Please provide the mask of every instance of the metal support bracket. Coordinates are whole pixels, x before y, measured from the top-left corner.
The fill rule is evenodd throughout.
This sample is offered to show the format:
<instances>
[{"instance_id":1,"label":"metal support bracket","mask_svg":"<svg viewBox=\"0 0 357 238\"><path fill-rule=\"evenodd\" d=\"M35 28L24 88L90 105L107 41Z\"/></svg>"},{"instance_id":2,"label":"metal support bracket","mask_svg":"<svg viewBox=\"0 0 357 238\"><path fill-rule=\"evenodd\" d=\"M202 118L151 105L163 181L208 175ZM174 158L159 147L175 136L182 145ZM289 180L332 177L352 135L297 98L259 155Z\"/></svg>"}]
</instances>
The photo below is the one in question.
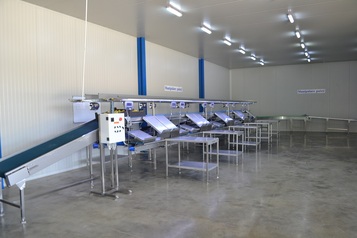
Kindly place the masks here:
<instances>
[{"instance_id":1,"label":"metal support bracket","mask_svg":"<svg viewBox=\"0 0 357 238\"><path fill-rule=\"evenodd\" d=\"M115 199L119 198L120 197L116 194L118 193L131 194L132 192L131 190L125 189L119 189L119 174L118 170L117 153L117 146L113 144L107 146L110 150L111 168L111 172L112 190L107 191L106 188L105 171L106 173L105 164L105 151L104 144L100 143L100 156L101 178L101 192L91 191L92 194L103 196L111 197ZM113 168L114 164L114 159L115 161L115 169Z\"/></svg>"},{"instance_id":2,"label":"metal support bracket","mask_svg":"<svg viewBox=\"0 0 357 238\"><path fill-rule=\"evenodd\" d=\"M16 184L19 189L20 193L20 202L21 218L21 222L22 224L26 224L25 213L25 203L24 190L26 186L26 180L22 180L24 181L21 181Z\"/></svg>"},{"instance_id":3,"label":"metal support bracket","mask_svg":"<svg viewBox=\"0 0 357 238\"><path fill-rule=\"evenodd\" d=\"M4 215L4 211L3 204L6 204L20 209L21 211L21 222L22 224L26 224L25 213L25 203L24 190L26 186L26 180L23 180L17 183L16 184L19 189L20 193L20 204L18 204L4 200L3 197L2 190L0 190L0 216L2 216Z\"/></svg>"}]
</instances>

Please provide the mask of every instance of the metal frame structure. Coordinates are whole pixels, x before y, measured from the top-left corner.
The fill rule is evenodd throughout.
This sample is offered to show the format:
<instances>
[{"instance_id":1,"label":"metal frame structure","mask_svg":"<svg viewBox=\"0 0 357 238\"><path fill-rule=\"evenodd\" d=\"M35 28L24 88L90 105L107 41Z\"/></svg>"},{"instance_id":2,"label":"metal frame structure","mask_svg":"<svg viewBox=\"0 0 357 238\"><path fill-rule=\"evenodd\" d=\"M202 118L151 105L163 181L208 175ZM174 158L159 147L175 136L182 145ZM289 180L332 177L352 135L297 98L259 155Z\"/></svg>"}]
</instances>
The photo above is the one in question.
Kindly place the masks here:
<instances>
[{"instance_id":1,"label":"metal frame structure","mask_svg":"<svg viewBox=\"0 0 357 238\"><path fill-rule=\"evenodd\" d=\"M229 126L229 130L238 131L243 131L244 133L243 141L238 143L239 144L245 147L248 146L254 146L256 151L257 151L259 147L260 150L261 142L261 128L258 126L240 125L237 125L233 126Z\"/></svg>"},{"instance_id":2,"label":"metal frame structure","mask_svg":"<svg viewBox=\"0 0 357 238\"><path fill-rule=\"evenodd\" d=\"M258 121L271 121L271 120L280 122L283 121L288 121L289 123L289 131L293 131L294 126L294 122L298 121L302 121L303 123L303 131L307 131L307 124L309 121L316 120L324 120L325 122L325 132L334 131L345 132L350 133L350 126L352 122L357 122L357 119L340 118L328 117L313 116L307 115L303 115L299 116L270 116L258 117ZM346 128L333 128L329 127L329 122L331 122L332 121L339 121L346 122L347 124Z\"/></svg>"},{"instance_id":3,"label":"metal frame structure","mask_svg":"<svg viewBox=\"0 0 357 238\"><path fill-rule=\"evenodd\" d=\"M56 144L51 140L21 153L30 153L29 159L23 160L14 159L18 154L5 157L0 162L0 177L5 179L7 186L11 186L15 185L19 188L20 194L20 205L4 200L2 191L0 188L0 216L4 216L4 209L3 204L7 204L21 209L21 222L26 224L25 213L25 203L24 190L26 186L26 181L29 176L87 146L87 154L89 162L90 176L89 180L93 180L92 153L91 145L98 140L98 123L94 127L84 133L80 132L79 137L73 138L71 133L75 130L69 132L70 137L64 137L63 142ZM110 112L114 113L114 102L124 102L149 103L153 104L158 103L170 103L174 102L185 103L201 103L222 104L227 105L228 108L237 104L249 105L257 102L254 101L231 100L201 99L173 98L158 97L136 96L105 94L99 94L95 95L86 95L84 99L71 99L72 102L110 102ZM119 183L117 157L117 146L107 144L110 150L112 191L119 192ZM168 139L164 141L157 138L152 142L136 147L136 149L141 150L154 149L165 144L167 151L167 146L172 143L192 143L193 137L180 137L180 139L176 138ZM106 189L105 174L105 148L104 144L100 144L101 192L91 192L102 195L118 197ZM206 146L206 151L212 151L212 144L217 143L217 152L218 150L218 138L201 138L197 137L196 142L202 143ZM121 148L122 151L127 152L129 160L129 164L132 168L132 156L135 152L135 148L127 147L125 149ZM217 153L217 166L212 168L208 156L206 161L207 180L208 178L208 170L217 167L217 178L218 176L218 168L219 158ZM46 152L39 154L33 153L37 148L51 143ZM179 129L169 127L170 133L179 134ZM152 106L152 113L155 117L155 106ZM9 161L15 165L7 166ZM156 155L154 161L156 170ZM210 157L211 153L205 153ZM180 168L186 168L181 166Z\"/></svg>"},{"instance_id":4,"label":"metal frame structure","mask_svg":"<svg viewBox=\"0 0 357 238\"><path fill-rule=\"evenodd\" d=\"M271 135L275 135L278 136L280 132L279 128L280 120L276 120L273 119L269 120L256 120L257 123L270 123L271 129ZM275 131L274 128L274 126L275 127ZM275 126L274 125L275 123Z\"/></svg>"},{"instance_id":5,"label":"metal frame structure","mask_svg":"<svg viewBox=\"0 0 357 238\"><path fill-rule=\"evenodd\" d=\"M317 119L324 120L325 120L325 132L332 131L346 131L348 134L350 131L350 126L351 122L357 122L357 119L351 119L339 118L325 117L311 116L307 116L307 120ZM330 128L329 125L329 121L342 121L347 123L347 128Z\"/></svg>"},{"instance_id":6,"label":"metal frame structure","mask_svg":"<svg viewBox=\"0 0 357 238\"><path fill-rule=\"evenodd\" d=\"M166 164L166 176L168 178L169 168L175 168L179 169L179 174L181 171L181 169L193 170L206 172L206 180L208 184L209 178L209 171L216 169L216 175L218 180L219 176L219 153L214 153L213 152L213 146L216 145L216 151L219 151L219 138L200 137L186 136L181 136L183 137L171 138L165 140ZM181 160L181 143L187 143L202 144L203 146L202 150L203 150L203 162L191 161L185 161ZM168 150L169 146L174 143L178 143L178 162L174 164L169 164L169 154ZM214 154L216 155L216 163L210 163L210 157Z\"/></svg>"},{"instance_id":7,"label":"metal frame structure","mask_svg":"<svg viewBox=\"0 0 357 238\"><path fill-rule=\"evenodd\" d=\"M261 133L260 139L263 140L267 140L269 145L271 142L273 133L272 130L272 124L271 122L255 121L257 122L252 122L246 123L243 125L252 126L256 126L260 127Z\"/></svg>"},{"instance_id":8,"label":"metal frame structure","mask_svg":"<svg viewBox=\"0 0 357 238\"><path fill-rule=\"evenodd\" d=\"M147 119L146 121L156 130L159 135L164 133L164 137L173 137L173 133L176 136L181 135L181 133L177 134L175 129L174 131L171 125L165 125L167 124L163 119L156 115L155 107L154 103L170 103L174 102L178 104L188 104L192 103L205 104L205 105L210 104L210 105L221 104L227 108L227 112L229 113L231 107L235 107L235 105L241 105L244 107L248 107L248 105L256 103L256 101L238 100L228 100L206 99L173 98L161 97L139 96L126 95L107 94L89 94L85 95L85 99L77 100L75 101L103 102L109 102L110 104L111 112L114 108L114 103L118 102L127 103L125 102L142 103L146 103L151 105L150 109L152 110L152 116L148 117L143 117L144 120ZM154 150L154 166L156 170L156 157L155 148L162 146L163 142L162 138L157 137L155 140L150 139L141 141L145 144L141 145L137 145L128 149L129 161L129 165L132 169L132 161L135 151ZM200 131L196 129L185 124L179 126L190 133L194 133ZM135 136L139 135L136 132L132 133L129 129L128 134ZM203 113L207 116L207 110ZM156 117L153 122L152 117ZM161 124L163 124L166 128L162 127ZM167 136L170 130L170 136ZM156 127L158 123L160 126ZM211 124L209 125L210 129L211 129Z\"/></svg>"},{"instance_id":9,"label":"metal frame structure","mask_svg":"<svg viewBox=\"0 0 357 238\"><path fill-rule=\"evenodd\" d=\"M170 103L174 101L178 102L191 103L209 103L229 105L234 105L239 104L246 105L255 104L257 101L245 100L227 100L209 99L205 99L183 98L173 98L161 97L139 96L127 95L107 94L86 94L85 99L77 100L70 100L73 101L79 101L102 102L124 102L128 101L135 102L140 102L145 103L149 102L156 103Z\"/></svg>"},{"instance_id":10,"label":"metal frame structure","mask_svg":"<svg viewBox=\"0 0 357 238\"><path fill-rule=\"evenodd\" d=\"M209 137L213 137L223 135L223 136L227 136L228 142L228 146L227 150L223 150L221 149L218 151L214 150L210 153L226 156L231 156L236 158L236 165L238 165L238 160L240 155L243 159L244 154L244 150L242 147L242 151L239 151L239 143L243 142L244 135L243 131L223 130L212 130L210 131L206 131L202 132L204 137L208 136ZM230 149L231 144L235 148L234 150ZM241 137L241 140L239 140L239 137Z\"/></svg>"},{"instance_id":11,"label":"metal frame structure","mask_svg":"<svg viewBox=\"0 0 357 238\"><path fill-rule=\"evenodd\" d=\"M24 190L26 186L26 180L32 175L58 161L66 157L83 148L91 146L97 139L97 132L98 124L92 121L77 128L67 133L49 141L14 155L7 156L2 160L0 162L0 166L7 167L1 173L1 175L5 180L8 187L15 185L19 188L20 193L20 204L16 204L3 199L2 190L0 192L0 214L4 215L3 203L20 209L21 213L21 221L24 225L26 223L25 212L25 195ZM44 146L43 152L38 152L38 150ZM61 138L60 142L55 143L57 138ZM6 171L5 170L9 168L13 168ZM88 124L88 128L84 128L87 126Z\"/></svg>"}]
</instances>

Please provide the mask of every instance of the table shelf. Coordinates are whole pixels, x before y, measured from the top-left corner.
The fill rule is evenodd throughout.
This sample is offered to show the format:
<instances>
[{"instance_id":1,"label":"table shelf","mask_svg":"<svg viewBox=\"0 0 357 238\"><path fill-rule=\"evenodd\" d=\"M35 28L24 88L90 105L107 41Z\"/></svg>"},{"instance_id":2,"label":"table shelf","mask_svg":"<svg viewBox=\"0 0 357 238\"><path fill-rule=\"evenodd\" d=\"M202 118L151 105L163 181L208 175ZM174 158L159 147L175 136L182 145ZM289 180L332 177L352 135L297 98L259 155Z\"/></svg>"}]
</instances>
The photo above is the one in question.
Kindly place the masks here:
<instances>
[{"instance_id":1,"label":"table shelf","mask_svg":"<svg viewBox=\"0 0 357 238\"><path fill-rule=\"evenodd\" d=\"M209 171L216 170L217 178L219 178L219 155L217 154L215 163L210 162L212 154L210 154L213 150L213 146L216 146L216 150L219 151L219 138L200 137L186 136L181 137L171 138L165 140L166 164L166 177L168 177L169 168L186 169L191 170L202 171L206 172L206 178L208 183L209 177ZM189 161L181 160L181 143L185 144L186 143L203 144L202 149L203 155L202 162L198 161ZM168 147L173 143L178 143L178 162L174 163L173 162L169 163L169 152Z\"/></svg>"}]
</instances>

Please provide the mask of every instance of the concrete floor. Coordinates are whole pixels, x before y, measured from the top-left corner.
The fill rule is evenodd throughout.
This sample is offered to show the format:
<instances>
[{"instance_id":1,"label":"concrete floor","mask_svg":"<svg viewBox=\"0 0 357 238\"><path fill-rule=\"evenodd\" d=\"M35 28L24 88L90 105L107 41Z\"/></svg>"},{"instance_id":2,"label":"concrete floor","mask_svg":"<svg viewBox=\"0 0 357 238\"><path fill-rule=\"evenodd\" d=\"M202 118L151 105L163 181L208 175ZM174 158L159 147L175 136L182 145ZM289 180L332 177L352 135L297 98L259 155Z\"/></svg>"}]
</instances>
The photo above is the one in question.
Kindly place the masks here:
<instances>
[{"instance_id":1,"label":"concrete floor","mask_svg":"<svg viewBox=\"0 0 357 238\"><path fill-rule=\"evenodd\" d=\"M132 195L120 194L118 200L89 194L91 184L83 183L72 187L60 189L60 187L88 177L88 169L82 169L28 182L26 190L26 205L27 225L20 225L20 214L18 209L5 205L5 215L0 220L0 237L5 238L28 237L145 237L151 238L170 237L312 237L357 237L357 135L314 133L282 133L278 142L276 138L270 147L264 144L259 152L249 151L236 167L233 159L221 158L219 180L212 174L208 185L201 172L187 171L178 176L176 169L170 170L170 177L166 179L163 149L158 152L159 165L156 172L145 154L138 156L134 163L134 172L130 172L124 159L120 165L120 177L121 187L133 190ZM18 201L18 192L15 187L4 189L4 197L11 201ZM187 156L192 158L200 156L199 148L192 148ZM99 189L99 178L94 189Z\"/></svg>"}]
</instances>

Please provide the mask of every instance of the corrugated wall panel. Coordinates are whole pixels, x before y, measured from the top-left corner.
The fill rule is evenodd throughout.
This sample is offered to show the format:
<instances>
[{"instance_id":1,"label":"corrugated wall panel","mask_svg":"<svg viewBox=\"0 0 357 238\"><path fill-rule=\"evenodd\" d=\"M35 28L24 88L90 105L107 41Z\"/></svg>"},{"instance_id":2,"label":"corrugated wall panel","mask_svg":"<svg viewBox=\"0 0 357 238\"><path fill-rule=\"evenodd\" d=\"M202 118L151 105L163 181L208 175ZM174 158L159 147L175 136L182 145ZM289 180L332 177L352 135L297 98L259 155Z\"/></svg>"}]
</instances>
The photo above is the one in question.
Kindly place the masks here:
<instances>
[{"instance_id":1,"label":"corrugated wall panel","mask_svg":"<svg viewBox=\"0 0 357 238\"><path fill-rule=\"evenodd\" d=\"M354 92L357 91L356 76L354 68L357 62L336 62L319 64L295 65L260 68L239 69L231 71L232 99L244 98L259 101L256 105L251 106L252 112L258 116L273 115L301 115L305 114L326 117L349 118L356 119L355 112L356 107L354 102L356 97ZM301 95L297 94L297 89L326 89L326 93L322 94L305 94ZM308 129L312 131L325 131L324 120L320 123L311 124ZM356 127L354 123L352 131L356 132Z\"/></svg>"},{"instance_id":2,"label":"corrugated wall panel","mask_svg":"<svg viewBox=\"0 0 357 238\"><path fill-rule=\"evenodd\" d=\"M146 42L147 70L147 95L156 96L179 97L194 98L198 98L198 59L173 50L154 44L150 42ZM183 92L173 92L163 90L165 85L181 87L183 88ZM157 113L167 113L169 105L158 105ZM191 105L186 111L198 111L198 105Z\"/></svg>"},{"instance_id":3,"label":"corrugated wall panel","mask_svg":"<svg viewBox=\"0 0 357 238\"><path fill-rule=\"evenodd\" d=\"M147 85L148 95L159 96L172 96L198 98L198 59L173 50L148 42L146 42L147 46ZM171 92L164 91L164 85L178 86L183 87L183 92L174 94Z\"/></svg>"},{"instance_id":4,"label":"corrugated wall panel","mask_svg":"<svg viewBox=\"0 0 357 238\"><path fill-rule=\"evenodd\" d=\"M229 85L230 82L229 77L230 77L229 73L229 69L213 64L209 62L205 61L205 97L209 99L230 99L229 90L230 90Z\"/></svg>"},{"instance_id":5,"label":"corrugated wall panel","mask_svg":"<svg viewBox=\"0 0 357 238\"><path fill-rule=\"evenodd\" d=\"M38 97L33 91L37 86L36 36L33 32L36 32L36 10L30 6L17 1L1 1L0 14L1 50L0 59L1 57L1 80L2 84L1 89L1 122L3 155L11 153L30 145L34 138L38 138L39 132L34 126L36 123L37 112L31 108L38 103Z\"/></svg>"},{"instance_id":6,"label":"corrugated wall panel","mask_svg":"<svg viewBox=\"0 0 357 238\"><path fill-rule=\"evenodd\" d=\"M88 27L87 54L87 60L85 86L85 91L89 93L112 93L136 95L138 86L137 79L136 45L136 38L93 24L89 24ZM77 28L79 32L82 32L83 25L78 24Z\"/></svg>"},{"instance_id":7,"label":"corrugated wall panel","mask_svg":"<svg viewBox=\"0 0 357 238\"><path fill-rule=\"evenodd\" d=\"M68 100L74 95L81 95L82 89L82 72L84 41L84 21L17 0L0 0L0 30L2 37L0 42L1 52L0 57L1 69L0 122L3 156L8 155L34 145L70 130L75 127L73 120L72 104ZM85 93L112 93L135 94L137 90L136 59L136 38L92 24L88 24L88 44L87 67L85 85ZM85 150L81 150L35 175L36 177L64 171L85 165Z\"/></svg>"}]
</instances>

